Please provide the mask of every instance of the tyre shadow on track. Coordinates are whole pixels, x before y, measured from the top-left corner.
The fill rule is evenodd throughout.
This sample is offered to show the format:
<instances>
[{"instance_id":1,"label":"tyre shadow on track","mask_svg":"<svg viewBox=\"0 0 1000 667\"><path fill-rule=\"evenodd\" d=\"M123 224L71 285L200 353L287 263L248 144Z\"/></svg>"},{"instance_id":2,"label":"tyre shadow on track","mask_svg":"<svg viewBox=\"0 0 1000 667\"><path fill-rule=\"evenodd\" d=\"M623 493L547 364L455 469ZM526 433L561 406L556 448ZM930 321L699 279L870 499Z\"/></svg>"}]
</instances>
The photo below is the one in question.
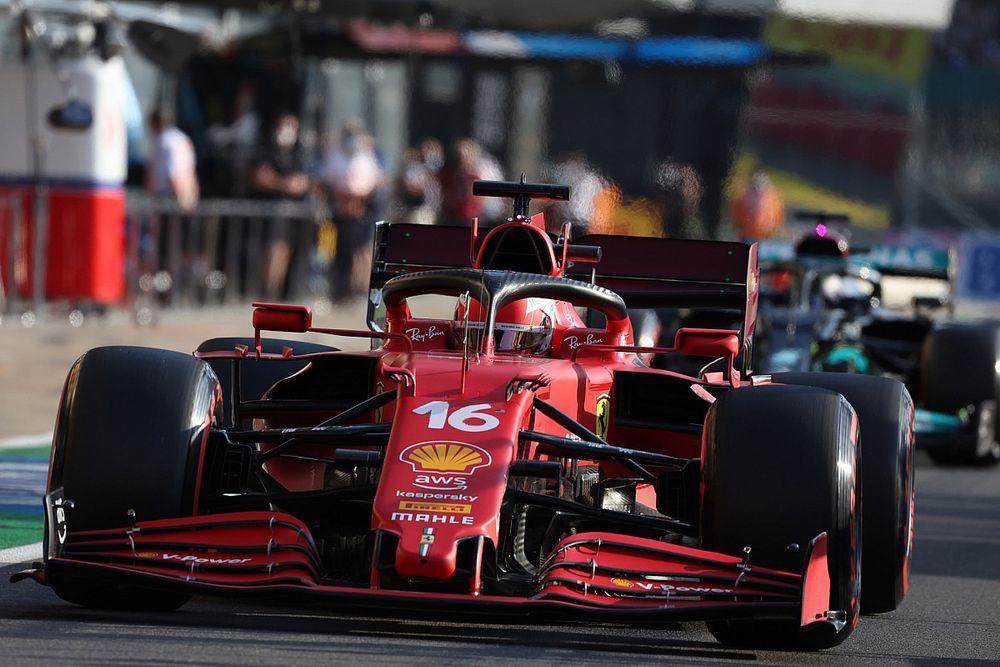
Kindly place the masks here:
<instances>
[{"instance_id":1,"label":"tyre shadow on track","mask_svg":"<svg viewBox=\"0 0 1000 667\"><path fill-rule=\"evenodd\" d=\"M555 625L543 623L526 628L527 619L463 614L461 622L455 622L454 615L420 613L419 619L373 615L369 609L354 616L311 607L291 609L266 605L250 605L240 601L220 602L214 599L197 599L177 613L142 613L87 610L61 603L20 605L4 615L16 620L97 625L114 624L141 627L155 626L246 632L252 636L246 643L269 643L260 633L282 633L371 638L486 644L498 647L525 647L611 653L625 653L680 658L705 658L727 661L756 661L755 652L731 650L711 642L680 639L665 633L685 631L680 624L586 624L565 622ZM99 636L89 632L87 636L99 641Z\"/></svg>"}]
</instances>

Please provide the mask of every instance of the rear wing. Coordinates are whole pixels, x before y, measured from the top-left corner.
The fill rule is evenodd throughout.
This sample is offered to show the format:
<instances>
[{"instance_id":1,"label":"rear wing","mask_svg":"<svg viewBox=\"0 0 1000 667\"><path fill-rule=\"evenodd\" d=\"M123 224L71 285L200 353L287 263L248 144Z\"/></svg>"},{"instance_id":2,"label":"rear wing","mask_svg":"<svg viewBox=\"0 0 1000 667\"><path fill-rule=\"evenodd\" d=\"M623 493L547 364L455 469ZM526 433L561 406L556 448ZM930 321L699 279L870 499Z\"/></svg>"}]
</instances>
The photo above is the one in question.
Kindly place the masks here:
<instances>
[{"instance_id":1,"label":"rear wing","mask_svg":"<svg viewBox=\"0 0 1000 667\"><path fill-rule=\"evenodd\" d=\"M602 247L602 257L596 264L580 268L570 267L566 273L567 277L593 282L620 294L630 308L674 307L711 307L745 309L750 296L748 287L752 282L751 275L756 269L756 247L742 243L593 234L577 238L575 243Z\"/></svg>"},{"instance_id":2,"label":"rear wing","mask_svg":"<svg viewBox=\"0 0 1000 667\"><path fill-rule=\"evenodd\" d=\"M955 263L952 251L947 248L920 246L877 245L851 255L851 260L875 269L884 275L931 278L948 281L953 277Z\"/></svg>"},{"instance_id":3,"label":"rear wing","mask_svg":"<svg viewBox=\"0 0 1000 667\"><path fill-rule=\"evenodd\" d=\"M599 260L593 263L567 262L566 277L593 283L618 293L630 308L659 308L663 307L729 309L741 311L743 325L740 332L742 350L749 351L755 325L757 298L757 246L742 243L593 234L574 239L574 245L600 247ZM470 227L379 222L376 231L369 299L369 326L379 331L384 323L384 308L381 302L381 289L390 277L424 270L473 266Z\"/></svg>"},{"instance_id":4,"label":"rear wing","mask_svg":"<svg viewBox=\"0 0 1000 667\"><path fill-rule=\"evenodd\" d=\"M618 293L630 308L664 308L719 309L739 311L742 324L739 332L740 346L743 351L743 371L749 371L756 318L758 286L757 244L730 242L593 234L574 239L577 244L599 246L602 251L601 259L594 265L568 267L565 276L594 283Z\"/></svg>"},{"instance_id":5,"label":"rear wing","mask_svg":"<svg viewBox=\"0 0 1000 667\"><path fill-rule=\"evenodd\" d=\"M383 331L385 320L385 310L381 296L381 291L386 282L394 276L435 269L472 267L471 245L472 228L465 226L433 225L420 224L377 222L370 279L367 319L369 328L375 331Z\"/></svg>"}]
</instances>

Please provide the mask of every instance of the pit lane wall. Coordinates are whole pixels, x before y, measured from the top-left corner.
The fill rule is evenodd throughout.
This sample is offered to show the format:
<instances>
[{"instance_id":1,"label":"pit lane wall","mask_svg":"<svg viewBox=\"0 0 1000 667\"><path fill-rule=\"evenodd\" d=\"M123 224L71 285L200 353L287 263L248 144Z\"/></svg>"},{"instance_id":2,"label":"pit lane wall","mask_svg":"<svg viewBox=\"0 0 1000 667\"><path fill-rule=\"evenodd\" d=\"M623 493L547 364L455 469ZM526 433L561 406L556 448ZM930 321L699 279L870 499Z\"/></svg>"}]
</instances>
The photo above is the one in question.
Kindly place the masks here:
<instances>
[{"instance_id":1,"label":"pit lane wall","mask_svg":"<svg viewBox=\"0 0 1000 667\"><path fill-rule=\"evenodd\" d=\"M43 263L44 298L86 300L101 303L116 303L124 296L123 268L126 158L126 135L123 114L126 77L123 61L116 56L105 62L94 55L55 61L10 59L0 64L0 153L0 274L3 278L4 294L28 298L33 294L36 260ZM94 122L85 131L54 128L47 120L50 110L72 99L90 105ZM35 198L41 189L47 225L35 226ZM45 251L36 259L35 234L41 234Z\"/></svg>"}]
</instances>

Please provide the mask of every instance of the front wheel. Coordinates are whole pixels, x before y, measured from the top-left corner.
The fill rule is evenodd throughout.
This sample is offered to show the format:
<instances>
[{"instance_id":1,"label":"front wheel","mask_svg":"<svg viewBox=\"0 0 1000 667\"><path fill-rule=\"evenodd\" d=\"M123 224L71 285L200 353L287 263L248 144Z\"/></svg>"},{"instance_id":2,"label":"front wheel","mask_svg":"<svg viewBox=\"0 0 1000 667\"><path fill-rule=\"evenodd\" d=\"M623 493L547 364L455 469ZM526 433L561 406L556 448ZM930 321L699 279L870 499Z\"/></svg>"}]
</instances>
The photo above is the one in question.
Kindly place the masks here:
<instances>
[{"instance_id":1,"label":"front wheel","mask_svg":"<svg viewBox=\"0 0 1000 667\"><path fill-rule=\"evenodd\" d=\"M852 632L859 615L861 522L858 489L857 429L854 410L840 394L812 387L764 386L732 390L723 394L707 413L702 457L703 501L701 520L702 542L705 549L740 556L750 547L750 563L791 572L801 572L803 553L788 550L789 544L805 544L822 532L828 533L828 561L831 590L829 610L845 612L846 624L838 630L826 623L804 631L797 620L732 620L707 622L709 630L723 643L748 646L814 650L838 645Z\"/></svg>"},{"instance_id":2,"label":"front wheel","mask_svg":"<svg viewBox=\"0 0 1000 667\"><path fill-rule=\"evenodd\" d=\"M859 419L859 444L863 465L862 486L863 506L862 593L861 604L863 613L880 613L892 611L900 605L908 589L912 547L915 500L914 461L913 403L905 386L897 380L874 376L817 372L813 373L781 373L772 376L772 382L790 385L808 385L838 392L850 402Z\"/></svg>"},{"instance_id":3,"label":"front wheel","mask_svg":"<svg viewBox=\"0 0 1000 667\"><path fill-rule=\"evenodd\" d=\"M189 355L157 349L118 346L96 348L83 355L70 370L61 400L54 441L48 493L72 501L72 509L67 510L66 525L68 532L125 527L130 523L129 511L140 521L185 517L197 514L199 502L198 477L204 463L205 442L214 421L221 417L221 392L217 378L206 363ZM187 595L123 585L111 579L65 575L57 568L50 568L49 584L62 599L88 607L151 610L176 609L187 600ZM46 558L57 554L60 546L47 539Z\"/></svg>"}]
</instances>

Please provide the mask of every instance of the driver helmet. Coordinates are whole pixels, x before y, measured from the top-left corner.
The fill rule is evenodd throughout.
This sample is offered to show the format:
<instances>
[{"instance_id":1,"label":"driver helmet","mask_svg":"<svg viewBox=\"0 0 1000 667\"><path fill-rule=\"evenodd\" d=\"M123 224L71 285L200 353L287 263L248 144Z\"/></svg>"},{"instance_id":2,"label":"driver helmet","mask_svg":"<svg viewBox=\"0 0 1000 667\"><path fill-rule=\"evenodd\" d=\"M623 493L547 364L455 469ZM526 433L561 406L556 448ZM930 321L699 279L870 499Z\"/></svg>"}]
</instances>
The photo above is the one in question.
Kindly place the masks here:
<instances>
[{"instance_id":1,"label":"driver helmet","mask_svg":"<svg viewBox=\"0 0 1000 667\"><path fill-rule=\"evenodd\" d=\"M497 352L514 352L537 355L547 354L551 350L554 324L556 320L555 302L550 299L529 298L515 301L504 306L498 311L494 328L494 347ZM456 309L455 323L452 329L454 333L456 346L461 348L465 337L466 317L468 321L468 338L470 349L477 349L481 342L487 312L478 301L469 298L467 307L461 299Z\"/></svg>"},{"instance_id":2,"label":"driver helmet","mask_svg":"<svg viewBox=\"0 0 1000 667\"><path fill-rule=\"evenodd\" d=\"M806 256L817 257L846 258L848 256L849 248L847 240L843 235L820 222L813 231L803 237L796 243L795 252L798 257Z\"/></svg>"}]
</instances>

